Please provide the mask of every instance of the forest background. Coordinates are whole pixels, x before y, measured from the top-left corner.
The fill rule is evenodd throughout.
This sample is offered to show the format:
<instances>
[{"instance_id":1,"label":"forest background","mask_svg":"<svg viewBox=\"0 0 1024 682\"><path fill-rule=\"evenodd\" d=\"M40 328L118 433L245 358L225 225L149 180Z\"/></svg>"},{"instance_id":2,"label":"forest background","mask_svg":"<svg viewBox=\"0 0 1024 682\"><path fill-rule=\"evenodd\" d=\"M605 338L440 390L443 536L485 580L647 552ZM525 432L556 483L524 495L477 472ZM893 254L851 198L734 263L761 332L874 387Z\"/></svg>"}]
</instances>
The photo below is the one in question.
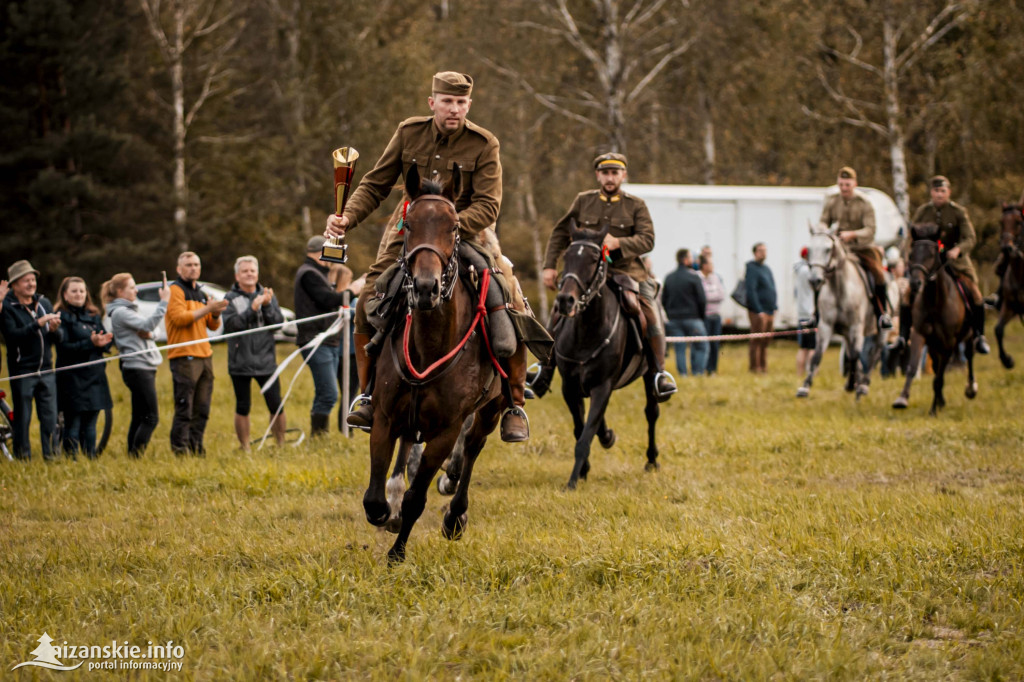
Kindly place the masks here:
<instances>
[{"instance_id":1,"label":"forest background","mask_svg":"<svg viewBox=\"0 0 1024 682\"><path fill-rule=\"evenodd\" d=\"M259 257L262 281L275 287L286 305L306 237L321 231L332 200L330 150L348 144L361 152L357 178L370 169L401 119L428 114L429 77L438 70L467 71L476 81L470 118L499 136L505 191L498 234L534 299L539 258L551 228L578 191L595 186L590 164L596 154L615 149L629 154L633 182L822 186L833 183L837 167L850 164L860 172L860 184L888 191L906 214L927 200L926 178L939 172L951 178L954 199L968 207L979 232L978 261L995 259L1000 203L1018 199L1024 184L1018 140L1024 124L1020 76L1024 71L1024 14L1018 0L851 0L847 2L704 0L509 0L499 3L458 0L0 0L0 266L27 257L42 273L40 291L53 295L63 275L82 274L93 289L115 272L132 271L138 281L158 279L161 269L173 274L175 254L188 247L202 255L205 279L231 284L233 260L244 253ZM369 266L397 191L385 207L349 235L351 263L357 273Z\"/></svg>"}]
</instances>

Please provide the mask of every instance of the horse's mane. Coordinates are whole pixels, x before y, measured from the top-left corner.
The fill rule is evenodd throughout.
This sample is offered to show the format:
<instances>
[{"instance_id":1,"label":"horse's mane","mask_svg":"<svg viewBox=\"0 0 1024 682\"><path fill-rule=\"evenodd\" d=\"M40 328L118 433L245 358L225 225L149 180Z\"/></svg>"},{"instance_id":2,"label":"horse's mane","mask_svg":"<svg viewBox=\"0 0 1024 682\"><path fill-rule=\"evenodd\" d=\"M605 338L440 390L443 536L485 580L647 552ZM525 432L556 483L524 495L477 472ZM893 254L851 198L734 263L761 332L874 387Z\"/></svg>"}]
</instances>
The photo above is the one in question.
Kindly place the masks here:
<instances>
[{"instance_id":1,"label":"horse's mane","mask_svg":"<svg viewBox=\"0 0 1024 682\"><path fill-rule=\"evenodd\" d=\"M442 186L439 182L432 180L423 180L421 183L421 194L434 195L441 195L443 190Z\"/></svg>"},{"instance_id":2,"label":"horse's mane","mask_svg":"<svg viewBox=\"0 0 1024 682\"><path fill-rule=\"evenodd\" d=\"M939 234L939 225L932 223L913 224L911 230L915 240L923 240L936 241Z\"/></svg>"},{"instance_id":3,"label":"horse's mane","mask_svg":"<svg viewBox=\"0 0 1024 682\"><path fill-rule=\"evenodd\" d=\"M585 228L575 228L572 233L572 237L574 241L579 240L585 240L600 243L603 238L604 231Z\"/></svg>"}]
</instances>

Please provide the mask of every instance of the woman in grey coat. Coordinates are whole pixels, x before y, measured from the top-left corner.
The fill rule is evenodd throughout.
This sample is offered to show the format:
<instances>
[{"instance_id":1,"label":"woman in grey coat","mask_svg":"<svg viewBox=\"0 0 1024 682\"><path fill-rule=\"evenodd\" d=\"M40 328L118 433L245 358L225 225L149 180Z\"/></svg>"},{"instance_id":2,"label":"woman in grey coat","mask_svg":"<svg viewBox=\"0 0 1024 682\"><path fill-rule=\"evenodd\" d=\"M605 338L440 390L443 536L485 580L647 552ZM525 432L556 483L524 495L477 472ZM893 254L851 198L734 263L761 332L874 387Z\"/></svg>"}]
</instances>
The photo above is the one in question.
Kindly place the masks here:
<instances>
[{"instance_id":1,"label":"woman in grey coat","mask_svg":"<svg viewBox=\"0 0 1024 682\"><path fill-rule=\"evenodd\" d=\"M103 284L101 296L106 305L112 328L114 343L118 348L121 355L144 351L122 359L120 363L122 377L132 396L132 416L128 433L127 445L129 455L138 458L144 452L159 421L158 406L155 382L157 367L162 363L162 356L156 348L154 331L164 318L171 292L165 278L163 287L159 289L160 301L155 311L148 318L138 312L136 283L130 273L119 273Z\"/></svg>"}]
</instances>

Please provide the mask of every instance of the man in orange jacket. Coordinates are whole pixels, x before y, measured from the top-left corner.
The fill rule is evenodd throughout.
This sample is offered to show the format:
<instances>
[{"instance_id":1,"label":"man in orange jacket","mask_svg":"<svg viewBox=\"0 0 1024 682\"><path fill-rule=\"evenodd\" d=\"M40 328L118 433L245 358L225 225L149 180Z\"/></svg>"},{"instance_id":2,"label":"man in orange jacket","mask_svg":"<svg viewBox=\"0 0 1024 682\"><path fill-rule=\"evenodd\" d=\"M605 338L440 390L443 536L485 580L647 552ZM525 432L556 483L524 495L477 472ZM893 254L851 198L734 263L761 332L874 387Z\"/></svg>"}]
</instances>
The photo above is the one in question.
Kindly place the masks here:
<instances>
[{"instance_id":1,"label":"man in orange jacket","mask_svg":"<svg viewBox=\"0 0 1024 682\"><path fill-rule=\"evenodd\" d=\"M178 278L170 286L171 293L165 317L168 345L191 341L199 341L190 345L172 349L168 353L170 369L172 375L175 411L170 434L171 448L176 455L192 454L198 456L205 455L203 438L211 404L213 384L212 348L207 340L207 331L221 328L220 315L229 303L225 300L211 300L197 283L201 273L201 261L194 252L184 252L178 256L177 267Z\"/></svg>"}]
</instances>

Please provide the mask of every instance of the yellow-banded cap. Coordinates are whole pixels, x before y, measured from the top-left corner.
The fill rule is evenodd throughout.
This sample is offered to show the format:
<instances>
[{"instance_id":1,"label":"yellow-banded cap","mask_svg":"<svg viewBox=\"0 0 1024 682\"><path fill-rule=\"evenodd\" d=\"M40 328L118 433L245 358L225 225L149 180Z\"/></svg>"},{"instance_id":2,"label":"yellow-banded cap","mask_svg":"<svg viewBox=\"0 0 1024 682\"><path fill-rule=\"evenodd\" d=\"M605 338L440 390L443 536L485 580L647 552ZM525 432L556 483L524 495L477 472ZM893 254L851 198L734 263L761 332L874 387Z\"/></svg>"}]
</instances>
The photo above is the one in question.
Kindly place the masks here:
<instances>
[{"instance_id":1,"label":"yellow-banded cap","mask_svg":"<svg viewBox=\"0 0 1024 682\"><path fill-rule=\"evenodd\" d=\"M857 173L853 168L848 166L843 166L838 172L838 177L842 179L850 179L857 180Z\"/></svg>"},{"instance_id":2,"label":"yellow-banded cap","mask_svg":"<svg viewBox=\"0 0 1024 682\"><path fill-rule=\"evenodd\" d=\"M950 184L949 180L944 176L938 175L931 178L928 185L932 188L940 188L944 187L949 188Z\"/></svg>"},{"instance_id":3,"label":"yellow-banded cap","mask_svg":"<svg viewBox=\"0 0 1024 682\"><path fill-rule=\"evenodd\" d=\"M594 163L595 170L599 170L611 168L617 168L625 170L627 166L627 161L625 156L621 154L612 152L601 155L595 158Z\"/></svg>"}]
</instances>

